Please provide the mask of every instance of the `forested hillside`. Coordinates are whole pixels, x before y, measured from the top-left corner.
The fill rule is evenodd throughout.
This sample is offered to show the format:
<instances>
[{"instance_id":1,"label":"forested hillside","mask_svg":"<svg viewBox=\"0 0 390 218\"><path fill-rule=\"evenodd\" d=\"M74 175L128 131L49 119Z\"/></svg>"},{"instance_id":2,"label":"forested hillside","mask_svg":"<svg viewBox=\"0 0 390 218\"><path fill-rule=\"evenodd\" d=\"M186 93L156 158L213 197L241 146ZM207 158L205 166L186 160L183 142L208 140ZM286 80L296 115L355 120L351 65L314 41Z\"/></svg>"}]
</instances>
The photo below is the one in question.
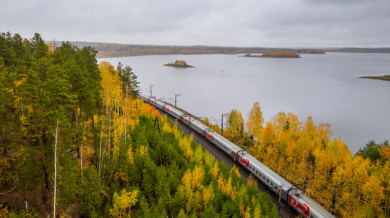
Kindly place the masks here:
<instances>
[{"instance_id":1,"label":"forested hillside","mask_svg":"<svg viewBox=\"0 0 390 218\"><path fill-rule=\"evenodd\" d=\"M248 114L249 118L246 124L240 111L233 109L228 117L228 124L223 133L225 137L244 148L260 161L294 184L305 182L305 185L299 185L300 189L326 209L331 211L334 189L336 184L336 196L335 213L336 217L388 217L390 207L389 203L390 185L390 147L388 141L378 144L372 141L354 155L348 149L346 144L339 137L331 140L332 132L328 123L314 124L312 117L308 117L305 122L300 121L297 115L281 112L276 115L268 122L264 123L260 106L257 101ZM221 132L218 125L211 125L208 120L204 123L216 131Z\"/></svg>"},{"instance_id":2,"label":"forested hillside","mask_svg":"<svg viewBox=\"0 0 390 218\"><path fill-rule=\"evenodd\" d=\"M277 211L265 194L258 194L256 185L247 185L240 177L237 168L229 169L223 162L219 163L207 152L179 129L166 116L162 116L151 106L135 98L138 83L137 78L130 67L123 67L120 63L116 69L106 61L98 65L95 57L97 51L90 47L77 48L69 43L64 43L54 49L46 45L38 33L30 41L16 34L2 33L0 37L0 110L1 140L0 165L0 217L217 217L278 217Z\"/></svg>"},{"instance_id":3,"label":"forested hillside","mask_svg":"<svg viewBox=\"0 0 390 218\"><path fill-rule=\"evenodd\" d=\"M231 47L209 46L180 46L158 45L145 45L123 44L108 43L88 42L72 42L70 43L79 47L90 46L94 48L98 51L97 57L101 58L110 57L132 56L139 55L151 55L174 54L229 54L252 53L273 53L271 52L281 51L297 53L320 54L326 53L322 50L316 49L300 49L278 48L250 47ZM53 42L47 42L53 44Z\"/></svg>"}]
</instances>

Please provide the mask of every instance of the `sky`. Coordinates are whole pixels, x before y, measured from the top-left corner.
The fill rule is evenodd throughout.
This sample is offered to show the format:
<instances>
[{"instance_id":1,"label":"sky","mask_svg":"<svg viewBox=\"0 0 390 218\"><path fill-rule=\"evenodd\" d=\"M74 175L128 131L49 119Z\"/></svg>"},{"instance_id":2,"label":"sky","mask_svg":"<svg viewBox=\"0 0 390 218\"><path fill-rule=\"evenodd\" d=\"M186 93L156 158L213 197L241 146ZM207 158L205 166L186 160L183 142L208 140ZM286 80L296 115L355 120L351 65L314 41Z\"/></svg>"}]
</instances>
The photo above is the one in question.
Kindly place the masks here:
<instances>
[{"instance_id":1,"label":"sky","mask_svg":"<svg viewBox=\"0 0 390 218\"><path fill-rule=\"evenodd\" d=\"M96 0L92 1L78 0L0 0L0 32L18 33L25 38L31 38L35 32L40 33L45 40L98 42L132 44L173 45L205 45L255 47L390 47L390 0L234 0L136 0Z\"/></svg>"}]
</instances>

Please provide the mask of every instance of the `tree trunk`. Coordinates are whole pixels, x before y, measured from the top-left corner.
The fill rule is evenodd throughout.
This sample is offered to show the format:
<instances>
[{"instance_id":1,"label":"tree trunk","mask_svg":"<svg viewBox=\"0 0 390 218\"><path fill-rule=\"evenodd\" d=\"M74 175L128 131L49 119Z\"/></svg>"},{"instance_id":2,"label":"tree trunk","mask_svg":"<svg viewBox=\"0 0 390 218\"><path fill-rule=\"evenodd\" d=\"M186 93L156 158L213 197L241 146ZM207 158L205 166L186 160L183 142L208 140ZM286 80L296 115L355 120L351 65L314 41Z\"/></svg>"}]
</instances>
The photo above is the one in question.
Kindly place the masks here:
<instances>
[{"instance_id":1,"label":"tree trunk","mask_svg":"<svg viewBox=\"0 0 390 218\"><path fill-rule=\"evenodd\" d=\"M78 115L77 111L78 107L77 108L77 103L75 103L75 118L76 134L76 144L78 145ZM79 160L80 158L80 151L79 146L77 146L77 153Z\"/></svg>"},{"instance_id":2,"label":"tree trunk","mask_svg":"<svg viewBox=\"0 0 390 218\"><path fill-rule=\"evenodd\" d=\"M57 147L58 131L58 118L57 121L56 129L55 142L55 157L54 166L55 170L54 183L54 201L53 206L54 208L53 212L54 210L53 217L55 218L56 216L56 187L57 189L56 185L57 179L56 181L57 173L57 166L56 168L57 162Z\"/></svg>"},{"instance_id":3,"label":"tree trunk","mask_svg":"<svg viewBox=\"0 0 390 218\"><path fill-rule=\"evenodd\" d=\"M48 189L49 189L49 185L48 176L47 168L45 162L43 162L43 168L45 179L45 188Z\"/></svg>"},{"instance_id":4,"label":"tree trunk","mask_svg":"<svg viewBox=\"0 0 390 218\"><path fill-rule=\"evenodd\" d=\"M4 150L4 154L7 154L7 150L5 142L4 130L4 126L2 129L2 143Z\"/></svg>"},{"instance_id":5,"label":"tree trunk","mask_svg":"<svg viewBox=\"0 0 390 218\"><path fill-rule=\"evenodd\" d=\"M80 166L81 172L82 184L83 182L83 158L82 154L83 155L82 151L84 143L84 139L85 131L88 125L88 121L87 121L84 128L82 140L81 149L80 148L81 152L79 153L81 153L80 164L81 162Z\"/></svg>"},{"instance_id":6,"label":"tree trunk","mask_svg":"<svg viewBox=\"0 0 390 218\"><path fill-rule=\"evenodd\" d=\"M111 140L111 119L112 107L110 107L109 113L108 117L109 115L109 131L108 129L109 133L109 138L108 143L109 141L108 155L109 157L108 158L110 161L110 156Z\"/></svg>"},{"instance_id":7,"label":"tree trunk","mask_svg":"<svg viewBox=\"0 0 390 218\"><path fill-rule=\"evenodd\" d=\"M94 121L93 112L92 114L92 118L91 116L92 122L92 129L94 130L95 129L94 126Z\"/></svg>"},{"instance_id":8,"label":"tree trunk","mask_svg":"<svg viewBox=\"0 0 390 218\"><path fill-rule=\"evenodd\" d=\"M105 120L103 120L101 130L100 145L99 154L100 152L99 157L99 183L100 181L101 168L102 156L102 148L101 150L102 144L102 136L104 124Z\"/></svg>"},{"instance_id":9,"label":"tree trunk","mask_svg":"<svg viewBox=\"0 0 390 218\"><path fill-rule=\"evenodd\" d=\"M42 168L44 172L45 182L45 188L48 189L49 189L49 181L47 169L46 162L44 158L45 158L44 150L41 136L38 140L39 141L39 145L41 150L41 154Z\"/></svg>"},{"instance_id":10,"label":"tree trunk","mask_svg":"<svg viewBox=\"0 0 390 218\"><path fill-rule=\"evenodd\" d=\"M385 214L385 218L387 216L388 202L388 194L387 192L386 199L385 212L384 216Z\"/></svg>"}]
</instances>

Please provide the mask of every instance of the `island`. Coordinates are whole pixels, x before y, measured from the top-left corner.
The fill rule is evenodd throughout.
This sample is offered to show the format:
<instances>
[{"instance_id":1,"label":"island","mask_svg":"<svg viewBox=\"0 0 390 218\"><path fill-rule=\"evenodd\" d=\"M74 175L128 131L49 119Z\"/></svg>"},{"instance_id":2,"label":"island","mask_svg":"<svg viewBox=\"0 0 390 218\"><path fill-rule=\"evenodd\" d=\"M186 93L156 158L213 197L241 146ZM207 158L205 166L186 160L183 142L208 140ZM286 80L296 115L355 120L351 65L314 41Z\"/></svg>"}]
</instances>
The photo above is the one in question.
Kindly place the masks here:
<instances>
[{"instance_id":1,"label":"island","mask_svg":"<svg viewBox=\"0 0 390 218\"><path fill-rule=\"evenodd\" d=\"M385 75L381 76L363 76L358 78L373 79L382 80L386 81L390 81L390 75Z\"/></svg>"},{"instance_id":2,"label":"island","mask_svg":"<svg viewBox=\"0 0 390 218\"><path fill-rule=\"evenodd\" d=\"M265 53L261 55L252 55L249 53L248 53L241 57L249 57L266 58L300 58L299 54L288 52L280 51L276 51L278 52L266 53Z\"/></svg>"},{"instance_id":3,"label":"island","mask_svg":"<svg viewBox=\"0 0 390 218\"><path fill-rule=\"evenodd\" d=\"M177 60L173 63L164 64L164 66L174 67L179 68L184 68L195 67L190 65L189 65L185 62L187 61L181 60Z\"/></svg>"}]
</instances>

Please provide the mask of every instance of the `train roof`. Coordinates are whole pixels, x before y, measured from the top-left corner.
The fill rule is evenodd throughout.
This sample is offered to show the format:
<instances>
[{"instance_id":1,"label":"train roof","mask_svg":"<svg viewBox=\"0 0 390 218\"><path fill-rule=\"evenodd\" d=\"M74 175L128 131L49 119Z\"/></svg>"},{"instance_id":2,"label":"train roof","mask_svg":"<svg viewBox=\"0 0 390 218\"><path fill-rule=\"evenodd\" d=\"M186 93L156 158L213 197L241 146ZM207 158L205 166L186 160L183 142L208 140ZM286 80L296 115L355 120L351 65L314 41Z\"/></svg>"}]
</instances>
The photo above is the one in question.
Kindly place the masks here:
<instances>
[{"instance_id":1,"label":"train roof","mask_svg":"<svg viewBox=\"0 0 390 218\"><path fill-rule=\"evenodd\" d=\"M141 93L140 94L139 93L140 97L147 99L150 97L145 94Z\"/></svg>"},{"instance_id":2,"label":"train roof","mask_svg":"<svg viewBox=\"0 0 390 218\"><path fill-rule=\"evenodd\" d=\"M269 168L261 162L251 155L245 151L242 153L240 153L241 156L247 158L250 162L251 163L259 167L266 173L276 181L280 183L280 185L284 185L282 186L286 189L285 191L291 187L292 185L292 184L275 172Z\"/></svg>"},{"instance_id":3,"label":"train roof","mask_svg":"<svg viewBox=\"0 0 390 218\"><path fill-rule=\"evenodd\" d=\"M209 129L209 130L213 135L214 138L216 138L222 142L228 145L234 152L239 152L237 151L244 150L227 139L222 136L221 135L210 128L206 126L202 123L198 122L200 121L195 121L199 124L197 125L201 125L204 129Z\"/></svg>"}]
</instances>

